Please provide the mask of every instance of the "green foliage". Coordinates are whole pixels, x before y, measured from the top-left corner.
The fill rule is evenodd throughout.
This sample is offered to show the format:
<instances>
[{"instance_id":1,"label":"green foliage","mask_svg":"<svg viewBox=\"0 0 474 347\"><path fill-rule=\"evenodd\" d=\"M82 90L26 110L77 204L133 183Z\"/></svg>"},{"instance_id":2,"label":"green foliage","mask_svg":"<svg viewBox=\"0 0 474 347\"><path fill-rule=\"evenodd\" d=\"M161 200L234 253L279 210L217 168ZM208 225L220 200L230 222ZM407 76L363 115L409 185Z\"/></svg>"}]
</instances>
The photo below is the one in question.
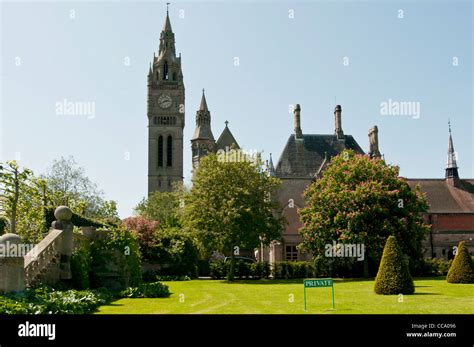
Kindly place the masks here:
<instances>
[{"instance_id":1,"label":"green foliage","mask_svg":"<svg viewBox=\"0 0 474 347\"><path fill-rule=\"evenodd\" d=\"M22 168L14 161L8 161L5 163L0 163L0 209L8 222L9 232L18 234L24 242L35 243L41 239L43 231L45 232L43 220L46 201L45 196L45 182L35 177L32 171L27 168Z\"/></svg>"},{"instance_id":2,"label":"green foliage","mask_svg":"<svg viewBox=\"0 0 474 347\"><path fill-rule=\"evenodd\" d=\"M467 247L464 241L461 241L458 246L456 255L448 272L446 279L448 283L474 283L474 270L472 260Z\"/></svg>"},{"instance_id":3,"label":"green foliage","mask_svg":"<svg viewBox=\"0 0 474 347\"><path fill-rule=\"evenodd\" d=\"M6 229L7 223L8 222L5 218L1 218L0 216L0 235L2 235L6 233Z\"/></svg>"},{"instance_id":4,"label":"green foliage","mask_svg":"<svg viewBox=\"0 0 474 347\"><path fill-rule=\"evenodd\" d=\"M241 260L237 260L235 265L234 272L234 276L241 279L256 279L269 278L271 274L271 268L269 262L258 262L252 263ZM225 262L223 261L215 261L210 263L210 274L213 279L222 279L228 277L230 270L230 261Z\"/></svg>"},{"instance_id":5,"label":"green foliage","mask_svg":"<svg viewBox=\"0 0 474 347\"><path fill-rule=\"evenodd\" d=\"M90 244L90 250L92 259L91 268L91 274L90 278L92 287L103 287L118 286L112 289L124 288L132 286L138 286L141 282L141 265L140 254L136 235L132 232L121 228L116 228L107 232L105 237L92 240ZM107 278L103 278L102 274L110 272L112 269L116 269L117 277L114 285L104 282Z\"/></svg>"},{"instance_id":6,"label":"green foliage","mask_svg":"<svg viewBox=\"0 0 474 347\"><path fill-rule=\"evenodd\" d=\"M123 291L121 294L122 297L135 298L160 298L169 297L170 295L168 286L159 282L152 283L145 283L141 284L137 287L130 287Z\"/></svg>"},{"instance_id":7,"label":"green foliage","mask_svg":"<svg viewBox=\"0 0 474 347\"><path fill-rule=\"evenodd\" d=\"M254 163L244 161L238 162L227 162L219 160L217 155L211 154L201 160L199 167L194 173L192 190L185 197L184 217L183 219L185 226L194 236L202 253L208 256L214 251L218 251L224 254L233 252L235 246L244 249L254 249L262 243L268 245L271 241L280 238L282 227L282 218L273 215L278 203L271 199L279 185L280 181L273 177L268 176L263 170L260 162Z\"/></svg>"},{"instance_id":8,"label":"green foliage","mask_svg":"<svg viewBox=\"0 0 474 347\"><path fill-rule=\"evenodd\" d=\"M253 277L261 279L266 279L270 277L271 273L271 268L269 263L267 262L257 262L251 264L251 272Z\"/></svg>"},{"instance_id":9,"label":"green foliage","mask_svg":"<svg viewBox=\"0 0 474 347\"><path fill-rule=\"evenodd\" d=\"M424 259L423 263L419 271L414 274L414 276L446 276L451 265L453 260L452 259L448 261L443 259L437 258L431 259Z\"/></svg>"},{"instance_id":10,"label":"green foliage","mask_svg":"<svg viewBox=\"0 0 474 347\"><path fill-rule=\"evenodd\" d=\"M314 181L305 191L306 205L299 211L303 225L301 232L304 248L315 254L324 254L325 244L340 243L365 244L365 263L374 273L381 256L387 236L395 235L404 253L408 255L414 264L422 261L421 242L428 230L421 214L429 208L419 188L411 190L405 180L399 177L399 167L387 165L382 159L371 159L366 156L356 154L352 151L345 151L334 157L320 179ZM340 259L326 259L327 262L344 262ZM357 266L357 264L347 264Z\"/></svg>"},{"instance_id":11,"label":"green foliage","mask_svg":"<svg viewBox=\"0 0 474 347\"><path fill-rule=\"evenodd\" d=\"M307 262L281 261L274 264L273 270L273 274L274 278L279 279L307 278L314 277L315 275L315 268L313 263Z\"/></svg>"},{"instance_id":12,"label":"green foliage","mask_svg":"<svg viewBox=\"0 0 474 347\"><path fill-rule=\"evenodd\" d=\"M413 294L415 290L413 281L410 275L407 262L406 261L395 237L393 236L389 236L386 243L376 278L374 287L375 293L387 295L398 294Z\"/></svg>"},{"instance_id":13,"label":"green foliage","mask_svg":"<svg viewBox=\"0 0 474 347\"><path fill-rule=\"evenodd\" d=\"M225 262L221 261L215 261L210 264L210 274L213 279L221 279L225 277L227 273L226 265Z\"/></svg>"},{"instance_id":14,"label":"green foliage","mask_svg":"<svg viewBox=\"0 0 474 347\"><path fill-rule=\"evenodd\" d=\"M71 258L71 271L72 275L71 284L74 289L82 290L90 288L90 279L89 279L91 268L92 259L88 243L84 243L79 246L73 254Z\"/></svg>"},{"instance_id":15,"label":"green foliage","mask_svg":"<svg viewBox=\"0 0 474 347\"><path fill-rule=\"evenodd\" d=\"M143 261L161 265L161 270L159 274L165 276L188 276L194 279L198 274L198 252L194 242L190 234L179 228L161 224L156 221L147 220L144 216L126 218L123 222L127 228L134 231L137 236Z\"/></svg>"},{"instance_id":16,"label":"green foliage","mask_svg":"<svg viewBox=\"0 0 474 347\"><path fill-rule=\"evenodd\" d=\"M68 206L74 212L87 218L100 220L110 224L117 224L119 220L115 201L108 201L104 200L102 191L98 189L97 185L88 178L83 168L79 166L72 156L66 158L62 157L54 161L43 178L46 180L49 193L50 206L56 207L60 205Z\"/></svg>"},{"instance_id":17,"label":"green foliage","mask_svg":"<svg viewBox=\"0 0 474 347\"><path fill-rule=\"evenodd\" d=\"M42 287L34 289L28 289L22 292L0 296L0 314L87 314L92 312L99 306L110 302L111 298L110 294L105 291L79 291L75 290L59 291L46 287Z\"/></svg>"},{"instance_id":18,"label":"green foliage","mask_svg":"<svg viewBox=\"0 0 474 347\"><path fill-rule=\"evenodd\" d=\"M135 209L135 212L140 216L152 221L157 221L161 224L171 227L179 227L181 224L181 207L184 200L184 195L185 193L183 189L177 189L172 192L154 192L150 194L148 198L141 201Z\"/></svg>"},{"instance_id":19,"label":"green foliage","mask_svg":"<svg viewBox=\"0 0 474 347\"><path fill-rule=\"evenodd\" d=\"M114 226L103 223L78 215L78 214L73 212L71 220L74 226L79 227L86 227L105 228L109 226ZM46 210L45 218L47 226L49 227L54 220L55 222L54 210L55 212L56 207L48 207Z\"/></svg>"}]
</instances>

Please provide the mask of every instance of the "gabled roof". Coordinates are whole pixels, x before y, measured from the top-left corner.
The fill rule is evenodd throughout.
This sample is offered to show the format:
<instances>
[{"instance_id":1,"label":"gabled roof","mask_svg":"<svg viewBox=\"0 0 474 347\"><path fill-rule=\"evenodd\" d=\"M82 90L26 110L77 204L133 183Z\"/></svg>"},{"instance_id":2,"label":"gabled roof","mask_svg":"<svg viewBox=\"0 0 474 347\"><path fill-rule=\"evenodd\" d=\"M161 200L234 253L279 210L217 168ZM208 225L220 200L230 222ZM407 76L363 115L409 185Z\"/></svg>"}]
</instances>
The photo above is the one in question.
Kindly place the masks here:
<instances>
[{"instance_id":1,"label":"gabled roof","mask_svg":"<svg viewBox=\"0 0 474 347\"><path fill-rule=\"evenodd\" d=\"M304 134L302 139L296 139L293 133L289 138L285 147L276 166L276 177L292 177L311 178L315 176L321 168L324 161L325 157L330 158L337 155L345 149L350 149L359 154L365 154L362 149L351 135L344 135L344 140L338 140L336 135Z\"/></svg>"},{"instance_id":2,"label":"gabled roof","mask_svg":"<svg viewBox=\"0 0 474 347\"><path fill-rule=\"evenodd\" d=\"M228 126L228 122L226 122L226 125L224 129L218 139L216 143L216 150L221 150L219 149L225 150L227 146L228 147L231 148L233 144L237 150L238 149L240 148L238 144L230 130Z\"/></svg>"},{"instance_id":3,"label":"gabled roof","mask_svg":"<svg viewBox=\"0 0 474 347\"><path fill-rule=\"evenodd\" d=\"M407 179L407 182L412 189L419 184L421 191L425 193L429 208L429 213L474 213L474 179L460 179L458 187L454 186L445 179Z\"/></svg>"}]
</instances>

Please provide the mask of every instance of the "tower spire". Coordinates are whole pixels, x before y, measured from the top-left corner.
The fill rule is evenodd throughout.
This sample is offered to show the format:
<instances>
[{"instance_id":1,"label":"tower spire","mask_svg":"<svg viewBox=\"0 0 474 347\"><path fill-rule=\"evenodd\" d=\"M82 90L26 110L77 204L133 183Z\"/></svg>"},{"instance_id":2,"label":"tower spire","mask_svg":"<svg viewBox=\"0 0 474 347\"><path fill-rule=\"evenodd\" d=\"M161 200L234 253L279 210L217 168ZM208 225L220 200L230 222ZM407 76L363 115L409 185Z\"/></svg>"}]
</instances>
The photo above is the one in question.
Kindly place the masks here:
<instances>
[{"instance_id":1,"label":"tower spire","mask_svg":"<svg viewBox=\"0 0 474 347\"><path fill-rule=\"evenodd\" d=\"M270 155L268 163L268 172L270 176L275 176L275 170L272 158L272 153L270 153Z\"/></svg>"},{"instance_id":2,"label":"tower spire","mask_svg":"<svg viewBox=\"0 0 474 347\"><path fill-rule=\"evenodd\" d=\"M446 168L446 179L459 179L458 169L456 157L456 154L454 150L454 147L452 138L451 125L450 121L448 121L449 136L448 149L447 161Z\"/></svg>"},{"instance_id":3,"label":"tower spire","mask_svg":"<svg viewBox=\"0 0 474 347\"><path fill-rule=\"evenodd\" d=\"M207 102L205 96L205 91L203 87L202 91L202 95L199 111L209 111L208 109Z\"/></svg>"}]
</instances>

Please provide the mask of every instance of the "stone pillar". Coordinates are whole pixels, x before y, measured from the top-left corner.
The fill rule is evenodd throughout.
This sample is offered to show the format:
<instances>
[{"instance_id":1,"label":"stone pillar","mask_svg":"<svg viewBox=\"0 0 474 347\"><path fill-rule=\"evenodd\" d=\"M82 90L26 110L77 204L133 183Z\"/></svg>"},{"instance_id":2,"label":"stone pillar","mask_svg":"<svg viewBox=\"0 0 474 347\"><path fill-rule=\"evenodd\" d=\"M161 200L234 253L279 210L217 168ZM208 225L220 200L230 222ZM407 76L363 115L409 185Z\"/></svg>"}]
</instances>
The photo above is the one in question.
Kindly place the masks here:
<instances>
[{"instance_id":1,"label":"stone pillar","mask_svg":"<svg viewBox=\"0 0 474 347\"><path fill-rule=\"evenodd\" d=\"M21 291L25 289L25 279L24 258L24 254L20 254L23 247L21 247L21 239L18 235L9 233L0 237L0 292L6 292Z\"/></svg>"},{"instance_id":2,"label":"stone pillar","mask_svg":"<svg viewBox=\"0 0 474 347\"><path fill-rule=\"evenodd\" d=\"M54 213L56 220L52 224L52 228L61 230L63 231L62 236L60 249L59 250L61 258L60 261L60 279L70 279L72 278L70 262L73 250L73 225L71 221L72 215L72 211L68 207L64 206L60 206L56 208Z\"/></svg>"}]
</instances>

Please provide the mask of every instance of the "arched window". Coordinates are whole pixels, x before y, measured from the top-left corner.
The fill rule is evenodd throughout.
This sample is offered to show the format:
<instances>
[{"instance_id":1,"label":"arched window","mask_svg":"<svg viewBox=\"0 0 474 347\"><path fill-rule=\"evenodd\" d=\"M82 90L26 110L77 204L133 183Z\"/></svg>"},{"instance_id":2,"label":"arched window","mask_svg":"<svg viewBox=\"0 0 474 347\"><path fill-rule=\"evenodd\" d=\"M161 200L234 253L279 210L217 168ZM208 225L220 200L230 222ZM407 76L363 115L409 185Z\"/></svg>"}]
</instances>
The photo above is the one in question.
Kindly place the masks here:
<instances>
[{"instance_id":1,"label":"arched window","mask_svg":"<svg viewBox=\"0 0 474 347\"><path fill-rule=\"evenodd\" d=\"M163 71L163 78L164 80L168 80L169 78L169 74L168 65L167 61L165 61Z\"/></svg>"},{"instance_id":2,"label":"arched window","mask_svg":"<svg viewBox=\"0 0 474 347\"><path fill-rule=\"evenodd\" d=\"M167 139L167 166L172 166L172 151L173 153L172 144L172 137L170 134Z\"/></svg>"},{"instance_id":3,"label":"arched window","mask_svg":"<svg viewBox=\"0 0 474 347\"><path fill-rule=\"evenodd\" d=\"M163 166L163 138L160 134L158 141L158 166L161 167Z\"/></svg>"}]
</instances>

